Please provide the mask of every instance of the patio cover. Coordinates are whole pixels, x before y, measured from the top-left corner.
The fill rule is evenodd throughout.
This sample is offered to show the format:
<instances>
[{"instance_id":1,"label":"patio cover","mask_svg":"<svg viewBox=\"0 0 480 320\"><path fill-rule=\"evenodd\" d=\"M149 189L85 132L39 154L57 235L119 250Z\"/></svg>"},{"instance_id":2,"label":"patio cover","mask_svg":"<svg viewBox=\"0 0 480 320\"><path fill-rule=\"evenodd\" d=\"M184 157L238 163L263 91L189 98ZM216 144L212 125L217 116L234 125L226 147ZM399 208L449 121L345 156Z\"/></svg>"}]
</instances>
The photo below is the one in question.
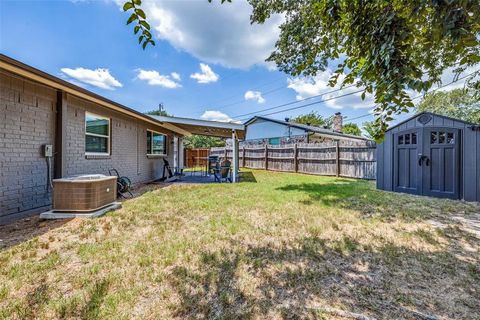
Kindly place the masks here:
<instances>
[{"instance_id":1,"label":"patio cover","mask_svg":"<svg viewBox=\"0 0 480 320\"><path fill-rule=\"evenodd\" d=\"M238 139L243 140L245 137L245 126L241 124L229 122L223 122L203 120L176 117L158 116L150 116L157 120L162 122L171 124L184 130L192 134L218 137L227 138L232 138L232 131L236 132Z\"/></svg>"},{"instance_id":2,"label":"patio cover","mask_svg":"<svg viewBox=\"0 0 480 320\"><path fill-rule=\"evenodd\" d=\"M245 127L243 124L228 122L223 122L203 120L176 117L160 116L150 116L153 118L164 123L173 125L191 134L200 135L211 136L223 138L231 138L232 140L233 153L232 174L233 182L238 181L239 163L239 147L238 140L245 140Z\"/></svg>"}]
</instances>

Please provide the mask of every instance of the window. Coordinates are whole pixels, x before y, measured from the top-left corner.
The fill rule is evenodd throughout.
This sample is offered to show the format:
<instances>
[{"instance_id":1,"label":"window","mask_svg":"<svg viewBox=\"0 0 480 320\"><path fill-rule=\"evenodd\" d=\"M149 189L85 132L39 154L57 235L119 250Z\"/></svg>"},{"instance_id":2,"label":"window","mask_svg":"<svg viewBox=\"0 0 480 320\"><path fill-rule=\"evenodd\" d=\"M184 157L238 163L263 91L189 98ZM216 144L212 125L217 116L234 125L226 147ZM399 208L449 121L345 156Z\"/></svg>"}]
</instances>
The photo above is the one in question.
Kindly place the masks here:
<instances>
[{"instance_id":1,"label":"window","mask_svg":"<svg viewBox=\"0 0 480 320\"><path fill-rule=\"evenodd\" d=\"M450 144L455 144L454 133L449 133L451 132L447 133L447 143Z\"/></svg>"},{"instance_id":2,"label":"window","mask_svg":"<svg viewBox=\"0 0 480 320\"><path fill-rule=\"evenodd\" d=\"M85 117L85 153L89 154L110 155L110 118L104 117L90 113L86 112Z\"/></svg>"},{"instance_id":3,"label":"window","mask_svg":"<svg viewBox=\"0 0 480 320\"><path fill-rule=\"evenodd\" d=\"M269 144L272 145L280 145L280 138L269 138Z\"/></svg>"},{"instance_id":4,"label":"window","mask_svg":"<svg viewBox=\"0 0 480 320\"><path fill-rule=\"evenodd\" d=\"M433 144L434 144L438 142L437 136L437 132L433 131L431 132L430 143Z\"/></svg>"},{"instance_id":5,"label":"window","mask_svg":"<svg viewBox=\"0 0 480 320\"><path fill-rule=\"evenodd\" d=\"M408 134L399 135L398 138L398 144L401 145L416 145L417 143L417 133L406 133Z\"/></svg>"},{"instance_id":6,"label":"window","mask_svg":"<svg viewBox=\"0 0 480 320\"><path fill-rule=\"evenodd\" d=\"M446 133L444 132L439 132L439 142L440 144L444 144L445 142L446 137Z\"/></svg>"},{"instance_id":7,"label":"window","mask_svg":"<svg viewBox=\"0 0 480 320\"><path fill-rule=\"evenodd\" d=\"M167 143L167 139L166 135L154 131L148 130L147 131L147 155L166 155L167 153L167 146L166 141Z\"/></svg>"}]
</instances>

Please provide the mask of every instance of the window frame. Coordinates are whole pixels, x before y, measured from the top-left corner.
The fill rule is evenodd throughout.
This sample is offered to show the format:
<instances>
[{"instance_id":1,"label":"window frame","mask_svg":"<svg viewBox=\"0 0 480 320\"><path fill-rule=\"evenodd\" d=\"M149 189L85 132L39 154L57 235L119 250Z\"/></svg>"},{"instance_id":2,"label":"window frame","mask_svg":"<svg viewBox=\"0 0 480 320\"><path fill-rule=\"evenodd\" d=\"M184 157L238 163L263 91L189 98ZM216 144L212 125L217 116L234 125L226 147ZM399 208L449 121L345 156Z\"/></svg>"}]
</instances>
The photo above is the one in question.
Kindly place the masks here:
<instances>
[{"instance_id":1,"label":"window frame","mask_svg":"<svg viewBox=\"0 0 480 320\"><path fill-rule=\"evenodd\" d=\"M151 129L147 129L147 134L146 138L147 142L147 150L146 155L149 157L164 157L168 156L168 150L167 152L168 146L168 142L167 144L168 136L168 135L164 133L159 132ZM150 142L150 150L153 152L153 134L156 134L164 136L164 153L160 154L160 153L148 153L148 132L152 133L152 136Z\"/></svg>"},{"instance_id":2,"label":"window frame","mask_svg":"<svg viewBox=\"0 0 480 320\"><path fill-rule=\"evenodd\" d=\"M274 137L272 138L268 138L268 144L271 145L281 145L281 138L279 137ZM276 144L272 144L271 141L274 140L279 143Z\"/></svg>"},{"instance_id":3,"label":"window frame","mask_svg":"<svg viewBox=\"0 0 480 320\"><path fill-rule=\"evenodd\" d=\"M111 127L111 118L86 111L85 114L85 155L90 156L110 156L111 154L111 134L112 136ZM108 121L108 136L99 134L89 133L87 131L87 115L90 115L100 119L103 119ZM86 150L87 146L86 141L86 137L87 135L96 137L107 138L107 152L89 152Z\"/></svg>"}]
</instances>

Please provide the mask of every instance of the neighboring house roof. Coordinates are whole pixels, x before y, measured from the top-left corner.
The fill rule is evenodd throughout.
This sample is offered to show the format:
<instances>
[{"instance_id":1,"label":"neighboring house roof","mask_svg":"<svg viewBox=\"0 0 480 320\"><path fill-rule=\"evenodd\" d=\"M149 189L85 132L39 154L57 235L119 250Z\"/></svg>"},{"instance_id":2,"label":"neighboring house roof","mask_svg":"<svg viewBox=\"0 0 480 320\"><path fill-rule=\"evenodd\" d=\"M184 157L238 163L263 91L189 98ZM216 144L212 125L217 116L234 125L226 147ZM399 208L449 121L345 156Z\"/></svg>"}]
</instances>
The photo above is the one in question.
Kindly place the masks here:
<instances>
[{"instance_id":1,"label":"neighboring house roof","mask_svg":"<svg viewBox=\"0 0 480 320\"><path fill-rule=\"evenodd\" d=\"M193 134L199 134L215 136L226 137L232 137L232 130L236 130L238 138L243 139L245 133L243 124L224 123L213 121L171 117L158 117L145 114L121 104L108 99L104 97L78 86L35 68L0 53L0 68L7 71L45 85L54 89L60 90L104 107L165 128L181 135L187 136Z\"/></svg>"},{"instance_id":2,"label":"neighboring house roof","mask_svg":"<svg viewBox=\"0 0 480 320\"><path fill-rule=\"evenodd\" d=\"M245 127L243 124L228 122L223 122L204 120L177 117L163 116L157 116L151 115L151 117L165 123L170 123L194 134L219 137L232 138L232 131L236 130L235 131L239 139L245 139Z\"/></svg>"},{"instance_id":3,"label":"neighboring house roof","mask_svg":"<svg viewBox=\"0 0 480 320\"><path fill-rule=\"evenodd\" d=\"M284 125L295 128L301 129L309 133L317 133L321 135L328 136L332 136L333 138L337 138L361 140L369 141L372 140L364 137L341 133L333 130L334 129L323 128L309 125L301 124L293 122L280 120L261 116L256 116L243 123L247 127L252 123L259 119L276 123Z\"/></svg>"},{"instance_id":4,"label":"neighboring house roof","mask_svg":"<svg viewBox=\"0 0 480 320\"><path fill-rule=\"evenodd\" d=\"M472 122L462 120L457 118L453 118L448 116L443 115L425 111L423 112L417 113L406 119L388 128L386 131L389 131L411 120L416 117L418 117L425 114L428 115L435 116L450 120L464 123L469 125L476 126L480 125L480 124L476 124Z\"/></svg>"}]
</instances>

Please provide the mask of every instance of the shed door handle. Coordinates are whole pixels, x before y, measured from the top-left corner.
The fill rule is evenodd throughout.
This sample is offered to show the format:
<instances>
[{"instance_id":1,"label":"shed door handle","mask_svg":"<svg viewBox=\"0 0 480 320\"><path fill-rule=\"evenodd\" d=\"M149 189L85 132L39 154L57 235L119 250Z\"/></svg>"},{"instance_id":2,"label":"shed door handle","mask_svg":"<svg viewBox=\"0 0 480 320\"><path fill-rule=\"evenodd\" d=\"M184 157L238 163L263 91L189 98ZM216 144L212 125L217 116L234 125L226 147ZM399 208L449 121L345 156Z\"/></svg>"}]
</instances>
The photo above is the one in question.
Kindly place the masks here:
<instances>
[{"instance_id":1,"label":"shed door handle","mask_svg":"<svg viewBox=\"0 0 480 320\"><path fill-rule=\"evenodd\" d=\"M426 156L425 155L426 160L426 164L425 162L426 166L429 166L430 162L430 159Z\"/></svg>"},{"instance_id":2,"label":"shed door handle","mask_svg":"<svg viewBox=\"0 0 480 320\"><path fill-rule=\"evenodd\" d=\"M425 156L424 155L420 155L418 161L418 165L421 166L422 166L422 162L423 162Z\"/></svg>"}]
</instances>

